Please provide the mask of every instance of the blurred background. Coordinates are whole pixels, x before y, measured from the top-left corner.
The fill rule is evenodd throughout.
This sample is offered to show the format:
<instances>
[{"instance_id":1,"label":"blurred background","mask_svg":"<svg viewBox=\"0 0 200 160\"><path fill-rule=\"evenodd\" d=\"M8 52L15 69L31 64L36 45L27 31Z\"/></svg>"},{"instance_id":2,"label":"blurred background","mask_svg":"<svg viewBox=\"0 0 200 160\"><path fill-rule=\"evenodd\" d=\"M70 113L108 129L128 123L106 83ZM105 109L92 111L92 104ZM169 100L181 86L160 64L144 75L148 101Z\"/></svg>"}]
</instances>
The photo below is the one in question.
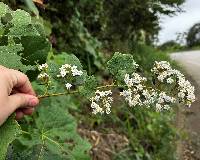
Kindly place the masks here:
<instances>
[{"instance_id":1,"label":"blurred background","mask_svg":"<svg viewBox=\"0 0 200 160\"><path fill-rule=\"evenodd\" d=\"M42 22L45 28L46 36L51 43L54 53L58 54L63 51L75 54L82 62L84 69L88 71L89 75L96 74L103 84L109 84L111 77L105 69L105 62L112 56L114 52L131 53L134 57L136 62L141 66L140 71L145 73L147 77L151 75L150 68L153 64L155 60L166 60L171 62L174 67L184 69L175 62L170 59L171 53L192 50L198 50L200 46L200 0L1 0L15 10L19 8L26 10L32 15L33 20ZM179 159L198 160L199 147L197 143L188 145L190 147L183 147L182 142L189 136L182 130L185 122L178 123L182 117L177 105L172 111L160 113L140 108L131 108L125 107L116 103L114 108L113 114L105 117L101 116L92 116L88 114L89 103L83 100L69 99L69 105L76 107L71 107L70 111L77 121L79 134L88 139L92 145L91 154L92 159L99 160L108 160L113 159L120 160L124 159L129 160L174 160ZM98 144L96 144L95 138L99 138ZM193 139L192 143L198 139Z\"/></svg>"}]
</instances>

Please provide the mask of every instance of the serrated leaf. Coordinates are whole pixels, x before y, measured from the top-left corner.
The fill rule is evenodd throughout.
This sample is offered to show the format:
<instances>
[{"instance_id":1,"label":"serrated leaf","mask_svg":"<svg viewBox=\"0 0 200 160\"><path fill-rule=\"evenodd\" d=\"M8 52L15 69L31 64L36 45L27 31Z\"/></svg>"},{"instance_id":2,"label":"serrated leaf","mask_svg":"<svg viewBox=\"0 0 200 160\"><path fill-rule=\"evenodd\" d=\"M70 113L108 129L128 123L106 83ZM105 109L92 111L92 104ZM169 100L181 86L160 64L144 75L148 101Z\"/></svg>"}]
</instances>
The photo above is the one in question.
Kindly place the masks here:
<instances>
[{"instance_id":1,"label":"serrated leaf","mask_svg":"<svg viewBox=\"0 0 200 160\"><path fill-rule=\"evenodd\" d=\"M97 85L98 85L96 78L93 76L87 76L85 82L83 86L81 86L79 90L81 95L85 97L89 98L95 93Z\"/></svg>"},{"instance_id":2,"label":"serrated leaf","mask_svg":"<svg viewBox=\"0 0 200 160\"><path fill-rule=\"evenodd\" d=\"M68 112L59 101L56 101L54 97L42 102L42 103L38 110L38 111L34 118L34 121L32 121L32 127L28 129L27 133L18 139L18 142L20 142L24 149L20 149L14 148L15 149L14 153L19 157L26 157L26 159L33 159L50 160L54 158L56 160L63 160L67 159L72 160L80 160L84 159L85 160L89 159L88 152L91 146L87 141L83 139L78 135L76 130L77 124L75 120ZM48 104L48 106L45 105Z\"/></svg>"},{"instance_id":3,"label":"serrated leaf","mask_svg":"<svg viewBox=\"0 0 200 160\"><path fill-rule=\"evenodd\" d=\"M128 54L124 54L117 52L116 52L112 58L107 62L107 67L110 73L114 75L118 80L122 80L124 76L124 74L128 73L129 74L133 73L135 71L136 67L136 62L134 60L132 55Z\"/></svg>"},{"instance_id":4,"label":"serrated leaf","mask_svg":"<svg viewBox=\"0 0 200 160\"><path fill-rule=\"evenodd\" d=\"M0 37L4 37L8 39L4 44L1 45L6 46L11 43L13 44L11 45L16 45L21 44L23 49L21 49L21 55L23 58L23 64L30 64L35 65L36 61L41 64L45 62L48 54L51 49L51 46L45 35L44 27L36 21L32 21L31 16L26 12L22 10L10 11L12 10L4 9L0 17L1 34ZM4 8L4 7L8 7L2 3L0 3L0 8ZM5 12L8 11L10 12Z\"/></svg>"},{"instance_id":5,"label":"serrated leaf","mask_svg":"<svg viewBox=\"0 0 200 160\"><path fill-rule=\"evenodd\" d=\"M23 64L22 65L21 58L22 60L21 56L18 55L18 52L21 52L23 49L22 45L12 45L8 46L0 46L0 65L2 65L9 68L15 69L19 69L24 72L27 72L28 70L32 70L35 68L31 66L29 66L31 65L27 66Z\"/></svg>"},{"instance_id":6,"label":"serrated leaf","mask_svg":"<svg viewBox=\"0 0 200 160\"><path fill-rule=\"evenodd\" d=\"M17 10L12 12L12 19L11 23L16 26L20 26L23 25L21 26L31 24L31 16L25 11L19 9Z\"/></svg>"},{"instance_id":7,"label":"serrated leaf","mask_svg":"<svg viewBox=\"0 0 200 160\"><path fill-rule=\"evenodd\" d=\"M26 64L30 64L34 65L36 61L41 64L42 63L46 62L46 59L49 52L51 48L51 46L49 42L44 38L46 37L34 36L28 36L26 37L21 37L21 44L22 44L24 48L23 53L23 59L24 57L27 61L23 62ZM28 42L30 43L27 43Z\"/></svg>"},{"instance_id":8,"label":"serrated leaf","mask_svg":"<svg viewBox=\"0 0 200 160\"><path fill-rule=\"evenodd\" d=\"M0 160L5 160L5 158L7 151L8 146L12 141L16 139L16 138L21 132L20 128L16 121L15 121L13 116L9 118L0 128L0 138L1 136L0 145Z\"/></svg>"},{"instance_id":9,"label":"serrated leaf","mask_svg":"<svg viewBox=\"0 0 200 160\"><path fill-rule=\"evenodd\" d=\"M1 2L0 3L0 17L2 17L7 13L10 11L9 7L5 4Z\"/></svg>"}]
</instances>

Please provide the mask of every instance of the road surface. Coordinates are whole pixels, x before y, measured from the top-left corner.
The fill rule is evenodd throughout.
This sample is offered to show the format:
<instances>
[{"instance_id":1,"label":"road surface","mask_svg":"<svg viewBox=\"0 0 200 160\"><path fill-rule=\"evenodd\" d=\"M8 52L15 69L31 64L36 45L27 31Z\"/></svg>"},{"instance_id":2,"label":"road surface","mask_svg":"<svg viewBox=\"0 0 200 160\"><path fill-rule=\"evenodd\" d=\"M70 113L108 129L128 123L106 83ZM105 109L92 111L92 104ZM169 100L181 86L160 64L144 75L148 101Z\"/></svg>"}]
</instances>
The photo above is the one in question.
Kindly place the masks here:
<instances>
[{"instance_id":1,"label":"road surface","mask_svg":"<svg viewBox=\"0 0 200 160\"><path fill-rule=\"evenodd\" d=\"M184 120L179 120L182 124L183 122L182 127L188 134L188 140L187 140L181 144L181 156L180 160L200 160L200 51L188 51L184 52L181 52L173 53L170 55L172 59L176 61L180 66L182 68L187 72L188 77L195 87L196 93L196 102L190 107L192 108L187 109L182 112L182 119L184 118Z\"/></svg>"}]
</instances>

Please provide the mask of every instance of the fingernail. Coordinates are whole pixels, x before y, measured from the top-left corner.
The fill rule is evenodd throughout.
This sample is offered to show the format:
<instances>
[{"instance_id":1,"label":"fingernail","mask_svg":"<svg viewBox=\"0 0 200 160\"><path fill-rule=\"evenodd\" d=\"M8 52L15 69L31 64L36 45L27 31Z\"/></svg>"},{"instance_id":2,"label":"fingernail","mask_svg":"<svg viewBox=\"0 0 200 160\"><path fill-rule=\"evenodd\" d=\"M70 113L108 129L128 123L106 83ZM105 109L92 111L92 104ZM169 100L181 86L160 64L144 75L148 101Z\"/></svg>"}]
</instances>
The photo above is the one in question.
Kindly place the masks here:
<instances>
[{"instance_id":1,"label":"fingernail","mask_svg":"<svg viewBox=\"0 0 200 160\"><path fill-rule=\"evenodd\" d=\"M31 100L30 98L29 105L32 106L36 106L38 103L38 99L36 98L32 98Z\"/></svg>"}]
</instances>

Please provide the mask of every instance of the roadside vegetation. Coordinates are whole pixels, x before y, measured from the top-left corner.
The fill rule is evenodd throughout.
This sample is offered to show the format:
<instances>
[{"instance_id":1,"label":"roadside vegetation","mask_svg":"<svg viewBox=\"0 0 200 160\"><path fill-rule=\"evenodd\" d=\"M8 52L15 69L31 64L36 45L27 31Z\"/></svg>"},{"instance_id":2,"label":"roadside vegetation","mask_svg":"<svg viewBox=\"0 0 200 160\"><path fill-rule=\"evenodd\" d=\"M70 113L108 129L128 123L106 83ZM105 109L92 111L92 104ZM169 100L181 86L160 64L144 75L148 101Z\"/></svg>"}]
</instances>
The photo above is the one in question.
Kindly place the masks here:
<instances>
[{"instance_id":1,"label":"roadside vegetation","mask_svg":"<svg viewBox=\"0 0 200 160\"><path fill-rule=\"evenodd\" d=\"M2 2L8 5L12 10L21 9L27 11L31 16L31 20L28 26L32 28L26 28L27 22L22 18L28 18L19 12L19 21L12 22L13 15L7 14L3 15L2 10L0 10L1 23L0 28L0 51L6 51L2 46L10 47L11 43L18 47L20 44L24 47L14 52L22 58L16 57L17 61L0 61L0 64L26 72L31 79L35 88L40 94L45 88L36 84L38 72L33 67L46 63L44 62L61 64L62 62L76 64L79 70L87 73L91 78L87 85L94 85L92 75L96 76L98 82L105 86L114 83L112 79L113 77L108 71L105 64L111 59L115 52L120 52L131 56L139 64L138 72L143 76L153 81L151 69L156 61L166 61L170 62L172 66L176 68L176 64L170 60L167 52L182 50L184 47L173 41L168 42L159 47L153 45L158 33L160 29L159 22L159 14L171 15L182 11L181 6L185 0L160 0L155 2L150 0L130 0L126 1L122 0L85 0L81 1L65 0L48 1L42 0L2 0ZM106 115L95 115L91 114L90 102L78 96L67 96L44 99L33 116L27 117L18 122L23 130L20 136L15 137L4 144L12 142L9 146L6 155L8 160L24 160L31 159L55 160L68 159L62 157L63 155L69 159L80 160L84 159L105 160L113 159L118 160L176 160L176 142L182 137L175 124L177 105L171 105L172 110L160 112L137 106L131 108L126 104L122 104L120 98L115 102L112 108L112 114ZM199 46L199 40L190 43L196 36L195 26L191 31L187 38L189 47ZM17 35L10 33L13 41L9 41L6 36L14 25ZM56 84L50 89L61 91L63 90ZM60 150L58 142L64 142L64 150ZM113 91L114 97L116 92L123 88L119 88ZM51 132L43 134L45 128ZM82 83L80 79L76 80L76 84ZM56 65L52 64L52 68L58 68ZM41 30L40 25L45 26ZM50 130L53 126L56 130ZM52 121L61 122L59 123L53 123ZM25 26L25 30L20 30ZM33 35L37 32L37 37ZM16 123L11 125L16 127ZM8 54L15 51L11 50ZM68 153L64 153L67 149Z\"/></svg>"}]
</instances>

